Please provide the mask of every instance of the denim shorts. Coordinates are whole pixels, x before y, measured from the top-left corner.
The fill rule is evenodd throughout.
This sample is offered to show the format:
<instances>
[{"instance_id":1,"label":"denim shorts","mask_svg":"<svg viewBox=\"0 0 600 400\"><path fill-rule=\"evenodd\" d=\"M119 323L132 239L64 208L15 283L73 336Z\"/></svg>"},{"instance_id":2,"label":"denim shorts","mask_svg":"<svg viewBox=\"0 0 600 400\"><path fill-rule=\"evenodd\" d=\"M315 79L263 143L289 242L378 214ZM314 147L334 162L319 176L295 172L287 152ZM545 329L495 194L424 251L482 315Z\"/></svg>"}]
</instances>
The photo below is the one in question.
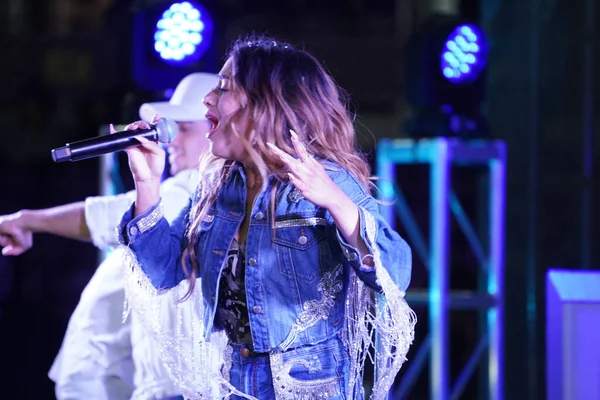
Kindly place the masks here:
<instances>
[{"instance_id":1,"label":"denim shorts","mask_svg":"<svg viewBox=\"0 0 600 400\"><path fill-rule=\"evenodd\" d=\"M233 344L232 364L230 372L230 382L237 390L262 400L276 399L274 385L280 385L278 389L286 391L286 398L298 398L297 391L310 390L311 386L318 386L317 394L309 398L322 399L345 400L349 373L349 356L340 339L336 336L318 344L301 346L282 352L278 358L274 358L276 365L272 365L272 359L268 353L254 353L247 345ZM231 399L242 400L237 396L232 396Z\"/></svg>"}]
</instances>

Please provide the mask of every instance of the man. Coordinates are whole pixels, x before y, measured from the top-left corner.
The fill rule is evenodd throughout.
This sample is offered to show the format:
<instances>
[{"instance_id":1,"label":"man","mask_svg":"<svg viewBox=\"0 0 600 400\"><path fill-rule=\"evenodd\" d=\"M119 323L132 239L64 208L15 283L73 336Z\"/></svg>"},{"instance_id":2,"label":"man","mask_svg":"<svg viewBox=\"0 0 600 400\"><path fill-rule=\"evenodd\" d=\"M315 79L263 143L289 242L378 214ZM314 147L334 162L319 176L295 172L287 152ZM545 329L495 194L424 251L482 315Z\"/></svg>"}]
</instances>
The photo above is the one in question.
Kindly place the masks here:
<instances>
[{"instance_id":1,"label":"man","mask_svg":"<svg viewBox=\"0 0 600 400\"><path fill-rule=\"evenodd\" d=\"M119 400L124 399L147 400L180 398L165 371L156 348L137 321L134 311L125 324L122 320L124 299L123 260L115 253L111 253L100 265L81 295L80 301L71 317L61 349L49 373L50 378L56 383L55 390L58 400ZM198 158L208 146L206 135L212 127L205 117L206 109L202 98L216 85L217 75L193 72L180 82L169 102L145 103L140 108L140 117L150 123L154 115L174 119L178 124L179 134L168 146L170 177L160 185L167 219L173 219L185 205L198 183ZM34 233L48 233L81 240L90 240L102 250L118 243L115 229L124 212L135 199L135 192L113 196L91 197L84 201L42 210L22 210L13 214L0 217L0 243L4 255L20 255L32 246Z\"/></svg>"}]
</instances>

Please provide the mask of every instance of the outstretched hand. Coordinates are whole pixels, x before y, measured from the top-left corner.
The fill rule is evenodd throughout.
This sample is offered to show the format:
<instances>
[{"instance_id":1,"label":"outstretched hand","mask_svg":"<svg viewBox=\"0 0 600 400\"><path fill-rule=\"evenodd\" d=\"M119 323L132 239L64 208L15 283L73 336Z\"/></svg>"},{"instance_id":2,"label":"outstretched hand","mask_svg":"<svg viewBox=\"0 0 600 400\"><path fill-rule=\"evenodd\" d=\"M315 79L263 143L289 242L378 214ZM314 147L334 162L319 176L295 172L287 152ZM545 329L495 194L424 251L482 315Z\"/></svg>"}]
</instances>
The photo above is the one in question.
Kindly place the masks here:
<instances>
[{"instance_id":1,"label":"outstretched hand","mask_svg":"<svg viewBox=\"0 0 600 400\"><path fill-rule=\"evenodd\" d=\"M33 243L33 234L31 230L25 228L22 223L21 212L18 212L13 214L2 216L0 216L0 245L2 248L2 254L6 256L16 256L23 253L32 247Z\"/></svg>"},{"instance_id":2,"label":"outstretched hand","mask_svg":"<svg viewBox=\"0 0 600 400\"><path fill-rule=\"evenodd\" d=\"M132 147L125 150L128 154L129 164L133 177L136 182L146 182L153 181L160 182L165 166L165 153L158 143L152 141L140 136L135 137L141 144L140 146ZM145 129L149 129L150 125L143 121L137 121L127 125L126 130ZM111 123L110 128L110 134L117 132ZM155 122L160 118L155 115L152 122Z\"/></svg>"},{"instance_id":3,"label":"outstretched hand","mask_svg":"<svg viewBox=\"0 0 600 400\"><path fill-rule=\"evenodd\" d=\"M318 206L329 209L340 197L345 195L331 179L320 162L307 152L306 147L303 145L294 131L290 130L292 142L297 158L294 157L280 149L272 143L267 143L272 150L289 169L288 175L291 183L296 187L305 198Z\"/></svg>"}]
</instances>

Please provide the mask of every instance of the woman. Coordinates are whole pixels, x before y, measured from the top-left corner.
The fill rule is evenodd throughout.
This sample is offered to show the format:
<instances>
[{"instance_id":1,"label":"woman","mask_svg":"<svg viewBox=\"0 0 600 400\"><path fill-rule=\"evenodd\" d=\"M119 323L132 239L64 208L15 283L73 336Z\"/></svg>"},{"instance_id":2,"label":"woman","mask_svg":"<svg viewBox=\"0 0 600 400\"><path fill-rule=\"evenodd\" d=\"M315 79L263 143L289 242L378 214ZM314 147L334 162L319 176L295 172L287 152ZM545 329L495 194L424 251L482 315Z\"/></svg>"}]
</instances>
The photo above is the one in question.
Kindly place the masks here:
<instances>
[{"instance_id":1,"label":"woman","mask_svg":"<svg viewBox=\"0 0 600 400\"><path fill-rule=\"evenodd\" d=\"M363 397L362 371L371 346L376 347L377 372L372 398L385 397L406 355L414 334L415 316L403 299L411 274L411 254L408 245L380 216L377 203L370 194L370 167L356 151L353 124L337 86L315 58L303 51L267 38L255 38L236 41L222 69L215 89L204 98L213 127L207 135L212 152L203 159L202 170L211 172L204 174L194 198L170 226L164 218L158 190L165 155L157 144L141 138L142 146L128 150L129 161L137 191L137 201L124 216L119 234L133 265L128 280L130 300L144 310L146 324L154 333L172 377L188 398L210 398L221 397L271 399L354 399ZM178 315L163 315L160 306L166 297L171 301L181 300ZM131 123L130 129L147 126L142 122Z\"/></svg>"}]
</instances>

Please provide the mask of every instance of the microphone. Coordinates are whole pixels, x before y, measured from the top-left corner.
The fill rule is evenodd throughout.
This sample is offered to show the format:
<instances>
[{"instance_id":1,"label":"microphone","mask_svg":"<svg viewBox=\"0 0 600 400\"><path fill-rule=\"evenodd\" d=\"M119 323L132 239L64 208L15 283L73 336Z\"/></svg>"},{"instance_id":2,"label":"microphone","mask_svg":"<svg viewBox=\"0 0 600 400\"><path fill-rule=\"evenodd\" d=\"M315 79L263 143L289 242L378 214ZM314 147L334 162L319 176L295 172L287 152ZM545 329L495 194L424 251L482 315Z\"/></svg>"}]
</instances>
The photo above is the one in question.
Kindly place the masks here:
<instances>
[{"instance_id":1,"label":"microphone","mask_svg":"<svg viewBox=\"0 0 600 400\"><path fill-rule=\"evenodd\" d=\"M64 147L56 148L51 150L52 157L54 162L77 161L95 157L105 154L118 151L137 146L141 144L135 137L142 136L152 141L164 143L169 143L174 140L178 133L178 127L175 121L167 118L161 118L148 129L127 130L66 144Z\"/></svg>"}]
</instances>

